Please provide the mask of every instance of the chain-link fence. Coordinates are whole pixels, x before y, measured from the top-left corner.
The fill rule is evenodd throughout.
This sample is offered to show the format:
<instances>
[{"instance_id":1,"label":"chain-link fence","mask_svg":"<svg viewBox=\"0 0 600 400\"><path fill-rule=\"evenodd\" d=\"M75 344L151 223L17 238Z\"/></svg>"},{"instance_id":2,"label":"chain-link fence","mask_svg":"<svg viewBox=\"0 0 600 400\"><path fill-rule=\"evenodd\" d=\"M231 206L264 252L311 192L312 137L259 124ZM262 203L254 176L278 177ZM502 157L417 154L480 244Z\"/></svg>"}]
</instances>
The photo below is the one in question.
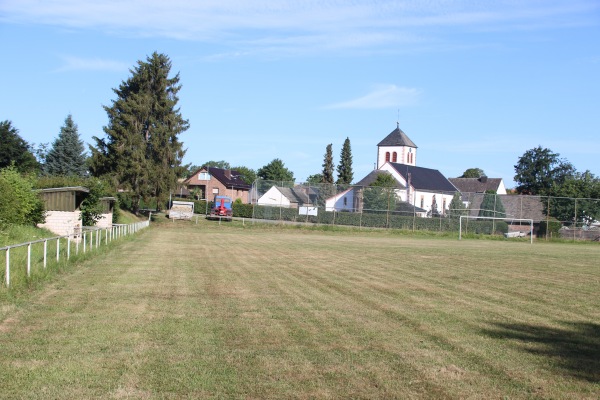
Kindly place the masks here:
<instances>
[{"instance_id":1,"label":"chain-link fence","mask_svg":"<svg viewBox=\"0 0 600 400\"><path fill-rule=\"evenodd\" d=\"M327 184L316 184L257 180L252 187L249 201L254 205L252 218L259 219L380 228L439 231L459 231L459 216L464 215L484 217L504 218L504 221L494 220L473 220L469 222L469 231L475 233L503 233L522 230L520 219L532 219L534 224L534 233L539 237L560 237L574 239L600 240L600 199L585 199L480 193L443 192L431 190L413 190L402 187L385 187Z\"/></svg>"}]
</instances>

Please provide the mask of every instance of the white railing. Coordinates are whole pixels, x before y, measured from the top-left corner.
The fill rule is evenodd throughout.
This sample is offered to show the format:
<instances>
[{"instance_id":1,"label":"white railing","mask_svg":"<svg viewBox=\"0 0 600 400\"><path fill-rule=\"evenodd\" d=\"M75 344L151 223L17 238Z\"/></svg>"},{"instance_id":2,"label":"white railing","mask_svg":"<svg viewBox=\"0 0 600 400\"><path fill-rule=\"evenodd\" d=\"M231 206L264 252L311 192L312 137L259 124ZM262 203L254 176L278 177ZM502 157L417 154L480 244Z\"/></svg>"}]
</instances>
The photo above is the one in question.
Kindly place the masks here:
<instances>
[{"instance_id":1,"label":"white railing","mask_svg":"<svg viewBox=\"0 0 600 400\"><path fill-rule=\"evenodd\" d=\"M135 233L144 228L149 227L149 220L139 222L130 224L114 224L109 228L95 228L83 230L81 234L74 234L48 238L2 247L1 246L0 251L5 251L5 272L3 282L0 282L0 286L10 287L11 281L11 268L17 268L17 266L11 264L11 250L23 247L27 247L26 268L27 277L31 277L32 261L32 246L43 242L42 258L41 263L45 269L47 265L49 252L48 248L49 243L56 242L56 262L58 263L61 258L61 244L66 245L66 249L62 251L62 256L69 260L73 250L76 254L90 252L95 248L99 248L102 244L106 245L115 240Z\"/></svg>"}]
</instances>

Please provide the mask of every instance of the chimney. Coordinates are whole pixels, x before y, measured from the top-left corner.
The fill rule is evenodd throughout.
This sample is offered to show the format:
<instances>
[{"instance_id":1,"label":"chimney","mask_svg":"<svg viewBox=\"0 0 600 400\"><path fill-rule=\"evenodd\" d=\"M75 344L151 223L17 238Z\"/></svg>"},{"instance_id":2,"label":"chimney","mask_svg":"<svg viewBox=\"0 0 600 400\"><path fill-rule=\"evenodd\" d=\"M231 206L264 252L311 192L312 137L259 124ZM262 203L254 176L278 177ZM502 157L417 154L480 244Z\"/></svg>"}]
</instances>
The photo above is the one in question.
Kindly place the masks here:
<instances>
[{"instance_id":1,"label":"chimney","mask_svg":"<svg viewBox=\"0 0 600 400\"><path fill-rule=\"evenodd\" d=\"M224 172L225 177L229 180L231 180L231 171L230 169L226 169Z\"/></svg>"}]
</instances>

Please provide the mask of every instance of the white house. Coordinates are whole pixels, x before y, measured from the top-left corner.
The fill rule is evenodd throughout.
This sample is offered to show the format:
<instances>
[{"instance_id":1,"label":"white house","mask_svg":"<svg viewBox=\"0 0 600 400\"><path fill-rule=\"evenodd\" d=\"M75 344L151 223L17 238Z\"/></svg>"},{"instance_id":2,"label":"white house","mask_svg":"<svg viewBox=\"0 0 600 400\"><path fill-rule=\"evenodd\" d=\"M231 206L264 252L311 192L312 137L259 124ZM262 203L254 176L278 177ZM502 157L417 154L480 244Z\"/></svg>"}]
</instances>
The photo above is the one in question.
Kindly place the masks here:
<instances>
[{"instance_id":1,"label":"white house","mask_svg":"<svg viewBox=\"0 0 600 400\"><path fill-rule=\"evenodd\" d=\"M354 187L351 187L325 200L325 205L326 211L355 211L357 207L355 203L355 192Z\"/></svg>"},{"instance_id":2,"label":"white house","mask_svg":"<svg viewBox=\"0 0 600 400\"><path fill-rule=\"evenodd\" d=\"M314 193L313 189L306 186L299 186L292 188L273 186L257 199L257 205L268 206L274 206L288 208L298 208L299 206L310 205L314 205L316 197L316 193Z\"/></svg>"}]
</instances>

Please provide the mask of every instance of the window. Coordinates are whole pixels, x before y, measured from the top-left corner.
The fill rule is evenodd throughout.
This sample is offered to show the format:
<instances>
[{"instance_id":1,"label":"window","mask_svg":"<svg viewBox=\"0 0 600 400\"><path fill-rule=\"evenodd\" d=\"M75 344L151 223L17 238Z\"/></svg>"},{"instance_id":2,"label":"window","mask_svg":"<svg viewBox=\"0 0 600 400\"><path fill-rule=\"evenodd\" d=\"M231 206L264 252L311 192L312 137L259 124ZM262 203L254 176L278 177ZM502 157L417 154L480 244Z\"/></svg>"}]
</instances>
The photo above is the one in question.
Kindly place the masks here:
<instances>
[{"instance_id":1,"label":"window","mask_svg":"<svg viewBox=\"0 0 600 400\"><path fill-rule=\"evenodd\" d=\"M393 152L392 158L392 162L397 162L397 152Z\"/></svg>"},{"instance_id":2,"label":"window","mask_svg":"<svg viewBox=\"0 0 600 400\"><path fill-rule=\"evenodd\" d=\"M442 214L445 214L446 206L446 200L447 202L446 198L443 198L443 203Z\"/></svg>"},{"instance_id":3,"label":"window","mask_svg":"<svg viewBox=\"0 0 600 400\"><path fill-rule=\"evenodd\" d=\"M200 172L198 176L198 179L201 180L210 180L210 174L207 172Z\"/></svg>"},{"instance_id":4,"label":"window","mask_svg":"<svg viewBox=\"0 0 600 400\"><path fill-rule=\"evenodd\" d=\"M420 204L420 208L424 208L424 195L421 195Z\"/></svg>"},{"instance_id":5,"label":"window","mask_svg":"<svg viewBox=\"0 0 600 400\"><path fill-rule=\"evenodd\" d=\"M346 206L347 206L347 197L344 197L343 200L343 205Z\"/></svg>"},{"instance_id":6,"label":"window","mask_svg":"<svg viewBox=\"0 0 600 400\"><path fill-rule=\"evenodd\" d=\"M388 152L386 152L385 158L386 162L389 162L390 160L390 153Z\"/></svg>"}]
</instances>

